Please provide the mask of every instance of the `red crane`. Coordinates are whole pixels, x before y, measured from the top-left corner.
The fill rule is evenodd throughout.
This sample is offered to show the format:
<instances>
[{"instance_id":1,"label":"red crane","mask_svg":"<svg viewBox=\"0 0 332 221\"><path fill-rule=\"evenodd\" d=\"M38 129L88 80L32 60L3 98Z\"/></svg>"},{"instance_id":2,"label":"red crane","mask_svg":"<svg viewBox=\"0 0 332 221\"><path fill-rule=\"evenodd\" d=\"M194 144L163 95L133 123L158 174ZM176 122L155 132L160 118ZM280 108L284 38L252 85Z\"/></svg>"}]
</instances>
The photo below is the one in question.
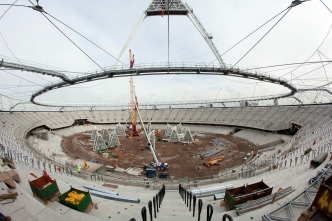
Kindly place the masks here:
<instances>
[{"instance_id":1,"label":"red crane","mask_svg":"<svg viewBox=\"0 0 332 221\"><path fill-rule=\"evenodd\" d=\"M133 76L131 76L130 79L130 88L131 106L131 113L132 127L133 131L132 135L134 136L138 136L139 134L139 133L136 128L137 120L137 107L138 105L137 98L135 95L133 79ZM130 68L131 69L133 68L135 60L134 59L134 55L132 55L131 50L129 50ZM135 104L136 102L136 106Z\"/></svg>"}]
</instances>

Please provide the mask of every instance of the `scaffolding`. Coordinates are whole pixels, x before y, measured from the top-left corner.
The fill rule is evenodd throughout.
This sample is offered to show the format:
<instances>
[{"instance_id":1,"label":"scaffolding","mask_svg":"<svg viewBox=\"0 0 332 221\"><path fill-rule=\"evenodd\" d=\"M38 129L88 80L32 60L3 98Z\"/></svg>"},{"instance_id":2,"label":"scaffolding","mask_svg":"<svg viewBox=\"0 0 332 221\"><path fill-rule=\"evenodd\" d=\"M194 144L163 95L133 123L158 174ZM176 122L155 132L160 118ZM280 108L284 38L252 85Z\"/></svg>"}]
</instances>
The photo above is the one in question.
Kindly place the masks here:
<instances>
[{"instance_id":1,"label":"scaffolding","mask_svg":"<svg viewBox=\"0 0 332 221\"><path fill-rule=\"evenodd\" d=\"M108 148L107 147L105 141L104 141L102 136L99 134L98 134L95 140L94 144L93 151L98 151L104 149Z\"/></svg>"},{"instance_id":2,"label":"scaffolding","mask_svg":"<svg viewBox=\"0 0 332 221\"><path fill-rule=\"evenodd\" d=\"M170 136L172 131L172 126L171 125L167 123L166 129L165 132L165 136Z\"/></svg>"},{"instance_id":3,"label":"scaffolding","mask_svg":"<svg viewBox=\"0 0 332 221\"><path fill-rule=\"evenodd\" d=\"M117 135L120 136L121 135L125 135L123 136L127 135L125 133L125 127L119 123L116 125L116 130L115 130Z\"/></svg>"},{"instance_id":4,"label":"scaffolding","mask_svg":"<svg viewBox=\"0 0 332 221\"><path fill-rule=\"evenodd\" d=\"M109 137L108 147L111 148L113 148L121 145L118 137L115 131L113 131Z\"/></svg>"},{"instance_id":5,"label":"scaffolding","mask_svg":"<svg viewBox=\"0 0 332 221\"><path fill-rule=\"evenodd\" d=\"M187 126L183 140L184 143L193 143L194 141L194 140L189 128Z\"/></svg>"},{"instance_id":6,"label":"scaffolding","mask_svg":"<svg viewBox=\"0 0 332 221\"><path fill-rule=\"evenodd\" d=\"M97 127L94 127L94 128L91 135L91 139L89 140L95 141L98 133Z\"/></svg>"},{"instance_id":7,"label":"scaffolding","mask_svg":"<svg viewBox=\"0 0 332 221\"><path fill-rule=\"evenodd\" d=\"M170 133L170 137L168 141L169 142L176 142L174 143L180 142L179 136L177 130L175 126L172 130L171 135Z\"/></svg>"},{"instance_id":8,"label":"scaffolding","mask_svg":"<svg viewBox=\"0 0 332 221\"><path fill-rule=\"evenodd\" d=\"M176 127L178 134L181 134L185 132L184 128L180 122Z\"/></svg>"},{"instance_id":9,"label":"scaffolding","mask_svg":"<svg viewBox=\"0 0 332 221\"><path fill-rule=\"evenodd\" d=\"M104 129L102 133L102 137L105 142L109 140L109 134L107 129Z\"/></svg>"}]
</instances>

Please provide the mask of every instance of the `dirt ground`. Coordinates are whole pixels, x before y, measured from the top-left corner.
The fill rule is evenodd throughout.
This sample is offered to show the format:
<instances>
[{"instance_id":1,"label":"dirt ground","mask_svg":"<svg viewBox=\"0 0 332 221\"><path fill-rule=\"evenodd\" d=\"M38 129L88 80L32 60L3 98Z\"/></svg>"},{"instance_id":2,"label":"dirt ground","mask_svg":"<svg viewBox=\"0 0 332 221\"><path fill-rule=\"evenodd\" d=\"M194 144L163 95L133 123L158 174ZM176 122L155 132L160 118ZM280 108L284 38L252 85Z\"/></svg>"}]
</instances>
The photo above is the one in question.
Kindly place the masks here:
<instances>
[{"instance_id":1,"label":"dirt ground","mask_svg":"<svg viewBox=\"0 0 332 221\"><path fill-rule=\"evenodd\" d=\"M182 143L171 143L159 141L156 141L156 153L160 161L168 164L169 166L167 171L171 177L177 178L192 177L210 177L227 168L230 168L244 163L243 159L247 153L252 151L257 152L259 148L254 146L249 146L248 143L234 138L230 135L208 134L204 133L205 137L194 137L194 139L199 139L199 142L192 144L183 145ZM99 161L99 163L113 166L116 162L122 168L136 167L143 168L145 164L153 161L153 157L151 151L145 148L147 144L147 140L144 134L130 139L128 137L120 136L119 139L122 146L107 150L110 154L110 158L103 158L99 152L93 152L93 142L89 141L91 136L84 134L75 134L75 135L63 138L62 147L67 154L73 158L87 160L91 159ZM202 164L206 161L200 157L198 153L211 149L216 149L217 147L212 146L209 142L216 138L220 138L221 137L234 144L227 147L227 150L221 152L208 158L215 158L221 156L225 156L225 160L219 161L219 165L215 165L208 168ZM112 155L118 155L122 153L122 157L113 159ZM87 145L83 146L78 144L78 140L82 141Z\"/></svg>"}]
</instances>

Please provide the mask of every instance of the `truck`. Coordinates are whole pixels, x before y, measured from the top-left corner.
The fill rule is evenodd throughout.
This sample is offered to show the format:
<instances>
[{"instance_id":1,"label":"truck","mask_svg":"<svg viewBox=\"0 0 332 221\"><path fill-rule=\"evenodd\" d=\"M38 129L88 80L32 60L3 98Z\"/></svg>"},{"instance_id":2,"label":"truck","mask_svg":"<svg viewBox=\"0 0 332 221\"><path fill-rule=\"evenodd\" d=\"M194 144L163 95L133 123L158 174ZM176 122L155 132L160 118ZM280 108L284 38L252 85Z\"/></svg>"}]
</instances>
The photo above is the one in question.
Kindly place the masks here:
<instances>
[{"instance_id":1,"label":"truck","mask_svg":"<svg viewBox=\"0 0 332 221\"><path fill-rule=\"evenodd\" d=\"M146 177L151 178L157 177L156 176L156 169L154 168L146 168L145 172L146 170Z\"/></svg>"},{"instance_id":2,"label":"truck","mask_svg":"<svg viewBox=\"0 0 332 221\"><path fill-rule=\"evenodd\" d=\"M162 163L158 162L160 163L158 164L154 162L150 162L150 163L145 165L145 169L152 168L154 168L159 171L159 170L164 171L162 170L167 170L168 168L168 164L166 163Z\"/></svg>"}]
</instances>

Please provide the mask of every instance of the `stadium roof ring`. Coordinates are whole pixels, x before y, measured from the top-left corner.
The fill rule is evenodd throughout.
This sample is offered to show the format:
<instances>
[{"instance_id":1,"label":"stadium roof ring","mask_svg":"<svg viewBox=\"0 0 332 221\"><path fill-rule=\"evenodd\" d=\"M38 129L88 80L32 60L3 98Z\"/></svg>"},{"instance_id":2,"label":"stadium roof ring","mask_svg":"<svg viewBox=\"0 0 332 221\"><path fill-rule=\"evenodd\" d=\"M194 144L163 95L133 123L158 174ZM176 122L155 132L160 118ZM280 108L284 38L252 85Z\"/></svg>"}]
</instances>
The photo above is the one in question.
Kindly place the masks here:
<instances>
[{"instance_id":1,"label":"stadium roof ring","mask_svg":"<svg viewBox=\"0 0 332 221\"><path fill-rule=\"evenodd\" d=\"M32 95L30 100L33 104L45 106L49 105L41 103L35 101L35 98L52 90L67 87L78 84L86 83L92 81L101 80L109 78L137 76L165 75L173 74L176 75L212 75L227 76L236 77L270 83L280 85L290 90L290 92L285 94L279 95L271 96L267 99L282 98L288 97L294 95L298 91L297 88L290 83L286 80L278 77L274 77L270 75L261 74L256 72L251 72L247 70L236 68L202 66L193 65L191 66L172 66L156 67L152 65L150 66L141 66L137 65L134 69L114 69L106 70L87 75L80 77L75 78L57 83L49 85L38 91L33 94Z\"/></svg>"}]
</instances>

